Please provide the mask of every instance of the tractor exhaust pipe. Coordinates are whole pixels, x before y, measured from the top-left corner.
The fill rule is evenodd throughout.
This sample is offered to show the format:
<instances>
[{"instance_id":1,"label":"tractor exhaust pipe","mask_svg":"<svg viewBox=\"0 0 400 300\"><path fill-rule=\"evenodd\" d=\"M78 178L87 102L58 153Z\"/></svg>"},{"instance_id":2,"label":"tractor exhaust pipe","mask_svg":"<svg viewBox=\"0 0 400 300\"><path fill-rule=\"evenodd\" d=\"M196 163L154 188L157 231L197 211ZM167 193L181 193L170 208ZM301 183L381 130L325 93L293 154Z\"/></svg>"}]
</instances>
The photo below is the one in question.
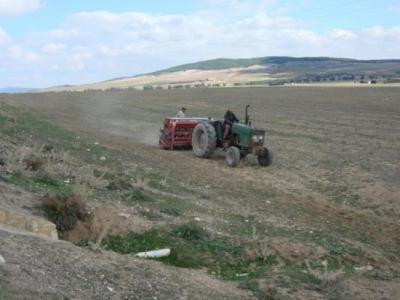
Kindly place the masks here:
<instances>
[{"instance_id":1,"label":"tractor exhaust pipe","mask_svg":"<svg viewBox=\"0 0 400 300\"><path fill-rule=\"evenodd\" d=\"M250 117L248 113L248 108L249 110L250 105L246 105L245 110L245 123L247 126L251 126Z\"/></svg>"}]
</instances>

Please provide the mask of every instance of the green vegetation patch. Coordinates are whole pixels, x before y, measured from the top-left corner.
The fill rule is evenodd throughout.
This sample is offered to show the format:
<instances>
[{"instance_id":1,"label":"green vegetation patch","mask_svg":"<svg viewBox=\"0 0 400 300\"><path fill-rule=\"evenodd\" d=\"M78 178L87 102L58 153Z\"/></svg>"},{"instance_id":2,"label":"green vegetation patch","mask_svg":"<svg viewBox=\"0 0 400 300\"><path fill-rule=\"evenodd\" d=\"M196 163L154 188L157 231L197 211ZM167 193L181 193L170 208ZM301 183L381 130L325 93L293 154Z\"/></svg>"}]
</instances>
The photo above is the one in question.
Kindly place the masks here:
<instances>
[{"instance_id":1,"label":"green vegetation patch","mask_svg":"<svg viewBox=\"0 0 400 300\"><path fill-rule=\"evenodd\" d=\"M154 202L154 199L147 193L139 189L134 189L130 191L123 195L122 199L126 204L131 205L132 205L138 202Z\"/></svg>"},{"instance_id":2,"label":"green vegetation patch","mask_svg":"<svg viewBox=\"0 0 400 300\"><path fill-rule=\"evenodd\" d=\"M0 127L0 133L10 138L15 144L25 144L29 141L33 141L48 145L51 150L61 148L78 157L86 163L93 163L105 165L111 162L111 158L119 154L111 151L97 144L93 143L84 137L79 136L74 133L54 125L47 121L21 109L7 105L2 105L2 109L3 113L0 112L0 124L5 125ZM118 167L118 161L112 160L113 166ZM106 161L99 161L102 156L106 157Z\"/></svg>"},{"instance_id":3,"label":"green vegetation patch","mask_svg":"<svg viewBox=\"0 0 400 300\"><path fill-rule=\"evenodd\" d=\"M25 177L20 174L16 173L7 178L0 178L7 182L11 183L30 191L37 192L52 192L60 194L68 194L72 192L72 189L70 185L63 184L58 182L57 180L46 175L42 175L34 177Z\"/></svg>"},{"instance_id":4,"label":"green vegetation patch","mask_svg":"<svg viewBox=\"0 0 400 300\"><path fill-rule=\"evenodd\" d=\"M362 254L362 250L359 248L354 247L344 243L328 243L326 247L330 254L335 255L345 255L347 254L357 256L355 255L360 255Z\"/></svg>"},{"instance_id":5,"label":"green vegetation patch","mask_svg":"<svg viewBox=\"0 0 400 300\"><path fill-rule=\"evenodd\" d=\"M288 261L285 262L284 270L285 274L289 276L290 278L290 282L291 285L303 283L306 283L312 286L318 286L320 282L319 280L306 271L306 269L303 263L295 263ZM282 286L289 284L289 282L282 282Z\"/></svg>"},{"instance_id":6,"label":"green vegetation patch","mask_svg":"<svg viewBox=\"0 0 400 300\"><path fill-rule=\"evenodd\" d=\"M122 254L127 254L163 248L168 246L168 240L162 235L160 231L152 230L145 233L147 234L130 233L125 236L108 236L103 242L103 244L106 248Z\"/></svg>"},{"instance_id":7,"label":"green vegetation patch","mask_svg":"<svg viewBox=\"0 0 400 300\"><path fill-rule=\"evenodd\" d=\"M125 190L129 190L132 189L131 181L132 177L122 174L113 174L107 173L104 178L108 180L109 184L106 188L111 191Z\"/></svg>"},{"instance_id":8,"label":"green vegetation patch","mask_svg":"<svg viewBox=\"0 0 400 300\"><path fill-rule=\"evenodd\" d=\"M0 126L4 128L5 125L7 121L7 118L4 116L0 114Z\"/></svg>"},{"instance_id":9,"label":"green vegetation patch","mask_svg":"<svg viewBox=\"0 0 400 300\"><path fill-rule=\"evenodd\" d=\"M174 216L178 216L182 215L186 212L185 211L189 212L194 211L198 213L206 213L202 207L198 206L194 203L181 198L177 198L170 196L172 197L166 197L160 200L159 205L160 212L166 214Z\"/></svg>"},{"instance_id":10,"label":"green vegetation patch","mask_svg":"<svg viewBox=\"0 0 400 300\"><path fill-rule=\"evenodd\" d=\"M160 205L160 213L162 213L174 216L179 216L183 214L184 212L185 211L181 208L169 203L170 202L162 202Z\"/></svg>"},{"instance_id":11,"label":"green vegetation patch","mask_svg":"<svg viewBox=\"0 0 400 300\"><path fill-rule=\"evenodd\" d=\"M276 257L272 256L265 258L247 255L245 250L251 245L240 244L236 243L229 238L212 236L205 230L195 223L187 223L168 230L164 229L152 230L143 234L131 233L125 236L108 236L103 242L103 246L108 249L123 254L134 254L139 252L167 248L171 248L171 255L167 257L158 259L163 263L179 267L186 268L206 269L208 272L224 279L235 280L239 280L253 278L261 278L267 274L271 266L277 263Z\"/></svg>"},{"instance_id":12,"label":"green vegetation patch","mask_svg":"<svg viewBox=\"0 0 400 300\"><path fill-rule=\"evenodd\" d=\"M35 138L45 141L63 141L67 144L71 144L74 138L73 134L58 127L54 126L43 120L36 117L32 114L8 105L2 105L3 115L0 114L0 124L5 125L0 128L0 133L10 136L20 141L24 141L33 134Z\"/></svg>"}]
</instances>

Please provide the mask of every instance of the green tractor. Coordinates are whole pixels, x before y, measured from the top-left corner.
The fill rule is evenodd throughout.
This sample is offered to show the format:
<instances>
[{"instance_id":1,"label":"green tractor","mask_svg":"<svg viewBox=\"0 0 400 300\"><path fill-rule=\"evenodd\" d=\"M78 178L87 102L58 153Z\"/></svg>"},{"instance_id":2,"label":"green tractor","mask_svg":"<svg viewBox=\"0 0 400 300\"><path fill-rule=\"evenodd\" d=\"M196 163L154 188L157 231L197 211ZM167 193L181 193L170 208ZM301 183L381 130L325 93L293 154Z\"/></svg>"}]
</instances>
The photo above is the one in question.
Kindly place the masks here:
<instances>
[{"instance_id":1,"label":"green tractor","mask_svg":"<svg viewBox=\"0 0 400 300\"><path fill-rule=\"evenodd\" d=\"M227 139L223 139L224 125L224 120L213 120L211 119L202 121L194 128L192 136L192 146L194 154L198 157L205 158L210 158L218 147L222 149L226 152L226 162L229 167L236 167L239 163L241 158L245 157L249 154L253 154L257 156L258 162L261 166L269 166L272 162L273 156L272 151L264 147L265 137L265 130L253 128L251 125L250 118L248 112L249 105L247 105L245 111L245 123L233 123Z\"/></svg>"}]
</instances>

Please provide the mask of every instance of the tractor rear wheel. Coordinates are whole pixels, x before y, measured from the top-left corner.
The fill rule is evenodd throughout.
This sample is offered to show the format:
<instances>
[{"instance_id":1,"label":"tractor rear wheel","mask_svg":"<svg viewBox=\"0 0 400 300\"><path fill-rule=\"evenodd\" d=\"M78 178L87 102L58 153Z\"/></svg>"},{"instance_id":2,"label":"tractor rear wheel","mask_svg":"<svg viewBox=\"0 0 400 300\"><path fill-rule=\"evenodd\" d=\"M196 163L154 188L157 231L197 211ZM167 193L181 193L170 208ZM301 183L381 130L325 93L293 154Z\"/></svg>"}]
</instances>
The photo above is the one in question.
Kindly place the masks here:
<instances>
[{"instance_id":1,"label":"tractor rear wheel","mask_svg":"<svg viewBox=\"0 0 400 300\"><path fill-rule=\"evenodd\" d=\"M209 123L199 123L193 131L192 138L192 145L194 154L199 157L206 158L211 157L214 152L216 148L216 135L215 128Z\"/></svg>"},{"instance_id":2,"label":"tractor rear wheel","mask_svg":"<svg viewBox=\"0 0 400 300\"><path fill-rule=\"evenodd\" d=\"M266 148L264 148L263 153L257 156L259 164L262 166L268 166L272 164L273 159L273 155L272 151Z\"/></svg>"},{"instance_id":3,"label":"tractor rear wheel","mask_svg":"<svg viewBox=\"0 0 400 300\"><path fill-rule=\"evenodd\" d=\"M226 156L226 161L227 165L231 167L235 167L239 164L240 160L240 152L238 148L234 146L232 146L228 148Z\"/></svg>"}]
</instances>

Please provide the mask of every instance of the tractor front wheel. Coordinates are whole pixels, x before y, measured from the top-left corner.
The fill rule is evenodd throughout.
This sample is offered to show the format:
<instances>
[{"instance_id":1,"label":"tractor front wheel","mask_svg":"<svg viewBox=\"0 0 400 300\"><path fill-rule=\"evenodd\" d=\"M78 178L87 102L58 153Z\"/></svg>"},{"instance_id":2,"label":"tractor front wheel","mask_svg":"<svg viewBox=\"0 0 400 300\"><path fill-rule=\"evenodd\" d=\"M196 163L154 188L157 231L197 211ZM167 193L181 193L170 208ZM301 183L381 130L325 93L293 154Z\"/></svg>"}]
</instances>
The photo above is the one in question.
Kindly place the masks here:
<instances>
[{"instance_id":1,"label":"tractor front wheel","mask_svg":"<svg viewBox=\"0 0 400 300\"><path fill-rule=\"evenodd\" d=\"M240 152L238 148L234 146L232 146L228 148L226 156L226 161L227 165L231 167L235 167L239 164L240 160Z\"/></svg>"},{"instance_id":2,"label":"tractor front wheel","mask_svg":"<svg viewBox=\"0 0 400 300\"><path fill-rule=\"evenodd\" d=\"M272 164L273 159L273 155L272 151L266 148L264 148L262 152L262 153L257 156L259 164L262 166L268 166Z\"/></svg>"}]
</instances>

